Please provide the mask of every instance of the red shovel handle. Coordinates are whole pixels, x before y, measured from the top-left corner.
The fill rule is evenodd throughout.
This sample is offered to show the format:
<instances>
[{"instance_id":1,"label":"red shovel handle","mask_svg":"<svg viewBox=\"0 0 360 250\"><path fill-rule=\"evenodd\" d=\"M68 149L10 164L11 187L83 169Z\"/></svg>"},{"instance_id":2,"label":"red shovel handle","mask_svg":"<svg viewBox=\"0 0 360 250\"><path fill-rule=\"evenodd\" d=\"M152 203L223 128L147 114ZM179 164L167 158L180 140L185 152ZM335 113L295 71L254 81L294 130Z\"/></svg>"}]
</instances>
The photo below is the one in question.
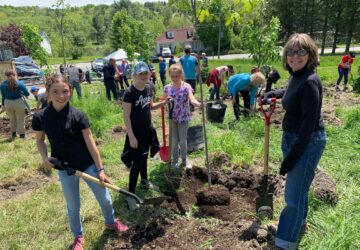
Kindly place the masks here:
<instances>
[{"instance_id":1,"label":"red shovel handle","mask_svg":"<svg viewBox=\"0 0 360 250\"><path fill-rule=\"evenodd\" d=\"M261 100L260 107L260 109L263 114L265 118L265 123L268 127L270 124L270 120L271 116L273 113L275 109L276 105L276 98L267 98L269 99L265 99ZM265 105L266 104L270 104L270 110L271 111L267 112L263 109L263 105Z\"/></svg>"},{"instance_id":2,"label":"red shovel handle","mask_svg":"<svg viewBox=\"0 0 360 250\"><path fill-rule=\"evenodd\" d=\"M165 127L165 120L164 116L165 116L164 112L165 114L164 110L164 106L162 106L161 109L162 124L162 128L163 142L163 147L166 147L166 142Z\"/></svg>"}]
</instances>

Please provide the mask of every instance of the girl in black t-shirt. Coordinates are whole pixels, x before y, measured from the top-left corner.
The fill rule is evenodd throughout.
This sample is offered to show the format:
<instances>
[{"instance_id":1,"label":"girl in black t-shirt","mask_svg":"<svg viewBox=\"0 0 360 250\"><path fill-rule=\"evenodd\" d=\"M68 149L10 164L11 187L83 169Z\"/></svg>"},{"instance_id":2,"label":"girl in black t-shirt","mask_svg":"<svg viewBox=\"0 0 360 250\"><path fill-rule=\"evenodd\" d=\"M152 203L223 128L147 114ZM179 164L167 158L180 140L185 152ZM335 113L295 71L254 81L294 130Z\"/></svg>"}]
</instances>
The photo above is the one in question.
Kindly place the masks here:
<instances>
[{"instance_id":1,"label":"girl in black t-shirt","mask_svg":"<svg viewBox=\"0 0 360 250\"><path fill-rule=\"evenodd\" d=\"M34 114L32 125L33 130L36 131L36 140L38 149L44 164L49 167L55 167L49 160L54 159L68 162L70 167L84 172L94 177L99 178L101 182L111 183L109 179L104 172L101 159L90 129L90 125L87 116L83 113L70 106L69 103L72 93L70 85L62 75L55 75L50 78L46 88L46 94L49 102L49 106ZM71 230L75 238L73 246L73 249L82 249L83 239L83 232L80 215L79 177L75 175L70 175L65 171L59 169L58 173L67 205L69 221ZM120 232L126 231L128 227L117 220L115 220L111 197L108 190L102 186L96 184L85 180L97 199L104 215L106 228ZM51 147L51 157L48 156L47 145L45 142L45 135L47 136Z\"/></svg>"},{"instance_id":2,"label":"girl in black t-shirt","mask_svg":"<svg viewBox=\"0 0 360 250\"><path fill-rule=\"evenodd\" d=\"M133 85L127 88L124 94L123 100L124 118L127 134L122 157L123 162L129 167L131 167L129 179L129 191L135 193L136 186L138 177L140 172L141 178L141 189L147 189L154 186L148 182L147 173L147 159L150 145L155 141L157 141L156 134L152 128L151 123L151 110L157 109L169 102L167 100L157 103L153 103L151 87L147 84L150 77L149 67L143 62L139 62L134 67L133 79L134 81ZM127 200L130 210L137 209L139 206L133 198L127 196ZM158 147L160 145L154 145Z\"/></svg>"}]
</instances>

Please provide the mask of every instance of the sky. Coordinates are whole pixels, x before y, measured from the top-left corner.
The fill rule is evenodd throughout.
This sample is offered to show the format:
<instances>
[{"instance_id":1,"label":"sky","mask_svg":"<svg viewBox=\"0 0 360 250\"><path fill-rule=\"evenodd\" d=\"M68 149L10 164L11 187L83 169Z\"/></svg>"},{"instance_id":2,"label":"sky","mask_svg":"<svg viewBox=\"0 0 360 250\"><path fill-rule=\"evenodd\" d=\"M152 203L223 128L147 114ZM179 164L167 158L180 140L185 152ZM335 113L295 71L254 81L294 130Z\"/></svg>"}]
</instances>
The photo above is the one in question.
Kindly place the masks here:
<instances>
[{"instance_id":1,"label":"sky","mask_svg":"<svg viewBox=\"0 0 360 250\"><path fill-rule=\"evenodd\" d=\"M35 6L46 7L50 7L55 4L56 0L35 0L31 1L27 0L0 0L0 7L1 5L20 6ZM95 4L93 5L104 4L111 4L115 1L113 0L66 0L66 3L70 4L72 6L81 6L89 4ZM132 2L136 1L141 3L148 2L153 2L156 0L131 0Z\"/></svg>"}]
</instances>

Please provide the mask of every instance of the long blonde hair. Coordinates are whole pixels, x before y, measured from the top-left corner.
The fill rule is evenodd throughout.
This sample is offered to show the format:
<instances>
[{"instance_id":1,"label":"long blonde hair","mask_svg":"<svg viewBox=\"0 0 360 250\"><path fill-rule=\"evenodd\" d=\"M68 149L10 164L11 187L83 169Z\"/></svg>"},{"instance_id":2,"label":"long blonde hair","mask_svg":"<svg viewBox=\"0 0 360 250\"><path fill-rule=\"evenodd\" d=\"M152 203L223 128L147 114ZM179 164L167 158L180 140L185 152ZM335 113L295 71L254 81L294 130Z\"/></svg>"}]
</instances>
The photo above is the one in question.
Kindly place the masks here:
<instances>
[{"instance_id":1,"label":"long blonde hair","mask_svg":"<svg viewBox=\"0 0 360 250\"><path fill-rule=\"evenodd\" d=\"M17 89L18 85L16 74L15 70L11 69L7 69L5 72L5 75L8 79L8 89L12 92L13 92Z\"/></svg>"},{"instance_id":2,"label":"long blonde hair","mask_svg":"<svg viewBox=\"0 0 360 250\"><path fill-rule=\"evenodd\" d=\"M182 80L184 81L185 78L183 69L181 65L182 64L176 63L174 64L172 64L169 69L169 74L170 76L171 72L178 73L182 74L181 75Z\"/></svg>"},{"instance_id":3,"label":"long blonde hair","mask_svg":"<svg viewBox=\"0 0 360 250\"><path fill-rule=\"evenodd\" d=\"M283 50L282 61L283 66L287 71L292 72L292 70L288 64L287 61L287 51L295 47L299 47L301 49L305 49L308 53L308 61L306 66L309 70L313 70L318 66L320 61L318 53L318 49L317 46L312 38L308 35L304 33L294 33L289 39L285 45Z\"/></svg>"}]
</instances>

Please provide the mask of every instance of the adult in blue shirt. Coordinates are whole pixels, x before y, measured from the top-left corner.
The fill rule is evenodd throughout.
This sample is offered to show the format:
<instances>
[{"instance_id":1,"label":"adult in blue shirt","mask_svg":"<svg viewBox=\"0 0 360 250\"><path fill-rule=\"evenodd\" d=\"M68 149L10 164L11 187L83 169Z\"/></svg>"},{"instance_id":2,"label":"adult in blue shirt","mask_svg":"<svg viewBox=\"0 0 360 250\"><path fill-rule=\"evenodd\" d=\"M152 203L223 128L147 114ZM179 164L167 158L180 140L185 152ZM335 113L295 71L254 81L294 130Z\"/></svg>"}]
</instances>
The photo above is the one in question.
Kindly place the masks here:
<instances>
[{"instance_id":1,"label":"adult in blue shirt","mask_svg":"<svg viewBox=\"0 0 360 250\"><path fill-rule=\"evenodd\" d=\"M236 74L230 77L228 83L228 90L232 97L232 101L233 105L234 113L236 120L239 120L240 111L239 108L239 97L238 92L240 92L243 98L245 110L243 114L247 117L249 114L249 112L253 112L256 97L258 90L260 86L265 84L265 76L261 72L257 72L253 74L246 73Z\"/></svg>"},{"instance_id":2,"label":"adult in blue shirt","mask_svg":"<svg viewBox=\"0 0 360 250\"><path fill-rule=\"evenodd\" d=\"M160 57L159 60L159 71L160 77L163 87L166 85L166 62L164 58Z\"/></svg>"},{"instance_id":3,"label":"adult in blue shirt","mask_svg":"<svg viewBox=\"0 0 360 250\"><path fill-rule=\"evenodd\" d=\"M197 58L191 55L192 48L191 45L187 45L184 47L184 51L185 55L180 58L180 62L183 68L185 76L185 82L189 83L193 89L193 90L195 94L196 88L196 76L198 72L198 66L199 64Z\"/></svg>"},{"instance_id":4,"label":"adult in blue shirt","mask_svg":"<svg viewBox=\"0 0 360 250\"><path fill-rule=\"evenodd\" d=\"M14 139L16 136L16 131L20 136L20 138L25 138L25 105L23 99L22 101L22 96L28 96L30 95L25 85L22 81L18 81L17 79L15 70L11 69L5 70L5 75L7 78L7 80L3 81L0 86L2 98L2 110L0 111L6 110L7 115L9 116L10 122L11 139Z\"/></svg>"}]
</instances>

